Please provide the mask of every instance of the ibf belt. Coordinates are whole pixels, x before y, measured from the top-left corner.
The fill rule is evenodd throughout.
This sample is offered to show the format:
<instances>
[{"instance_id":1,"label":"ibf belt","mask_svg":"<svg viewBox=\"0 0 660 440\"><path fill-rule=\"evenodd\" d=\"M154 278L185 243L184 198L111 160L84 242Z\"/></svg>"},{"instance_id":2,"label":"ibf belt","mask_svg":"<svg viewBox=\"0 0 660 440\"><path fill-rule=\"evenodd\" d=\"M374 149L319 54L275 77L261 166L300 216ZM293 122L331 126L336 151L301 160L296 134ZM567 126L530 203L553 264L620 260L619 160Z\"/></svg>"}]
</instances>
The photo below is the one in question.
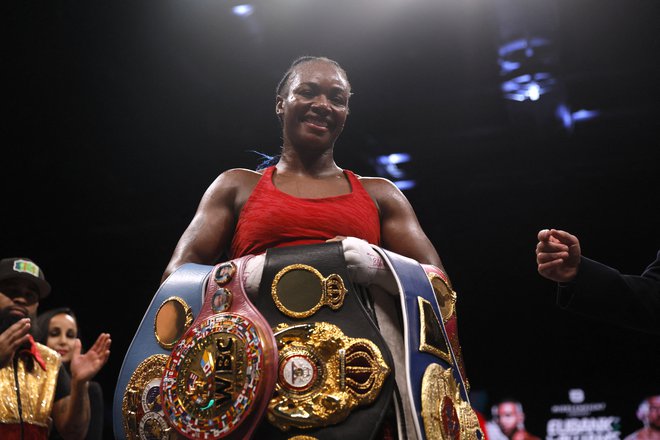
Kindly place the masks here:
<instances>
[{"instance_id":1,"label":"ibf belt","mask_svg":"<svg viewBox=\"0 0 660 440\"><path fill-rule=\"evenodd\" d=\"M481 440L484 436L480 429L477 417L469 402L467 387L462 365L456 352L460 351L455 330L449 336L445 323L452 318L455 327L455 294L449 286L449 282L445 274L437 270L428 269L429 273L416 261L386 250L372 246L383 258L395 277L399 290L404 325L405 361L408 382L407 392L414 415L413 420L418 439L454 439L459 440L474 439Z\"/></svg>"},{"instance_id":2,"label":"ibf belt","mask_svg":"<svg viewBox=\"0 0 660 440\"><path fill-rule=\"evenodd\" d=\"M172 352L168 354L152 354L141 362L133 372L124 392L122 409L124 436L116 438L143 439L169 439L178 437L211 439L230 438L249 438L262 416L273 389L277 356L274 339L269 325L247 298L242 287L242 271L249 256L214 266L202 266L206 272L198 271L194 277L185 277L188 267L184 265L170 276L156 294L157 299L163 289L170 294L180 294L200 287L204 294L203 304L194 320L188 315L183 318L175 313L185 300L179 296L170 296L160 306L153 319L151 339L155 339L160 347ZM138 335L148 337L138 331Z\"/></svg>"},{"instance_id":3,"label":"ibf belt","mask_svg":"<svg viewBox=\"0 0 660 440\"><path fill-rule=\"evenodd\" d=\"M372 438L381 425L392 397L393 385L393 363L389 349L349 281L341 242L280 248L268 250L256 305L273 327L279 353L276 387L266 414L267 422L263 422L256 433L258 438L280 439L303 438L307 439Z\"/></svg>"}]
</instances>

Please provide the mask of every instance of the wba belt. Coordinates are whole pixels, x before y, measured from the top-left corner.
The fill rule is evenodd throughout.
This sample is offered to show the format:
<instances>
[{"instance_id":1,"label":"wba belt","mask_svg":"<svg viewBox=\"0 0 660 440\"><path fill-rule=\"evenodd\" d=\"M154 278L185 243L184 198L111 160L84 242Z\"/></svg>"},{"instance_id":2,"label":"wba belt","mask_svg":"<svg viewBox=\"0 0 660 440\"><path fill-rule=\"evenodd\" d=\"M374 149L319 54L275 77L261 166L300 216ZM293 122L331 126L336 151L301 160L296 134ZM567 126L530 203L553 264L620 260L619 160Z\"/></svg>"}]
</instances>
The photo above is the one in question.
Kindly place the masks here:
<instances>
[{"instance_id":1,"label":"wba belt","mask_svg":"<svg viewBox=\"0 0 660 440\"><path fill-rule=\"evenodd\" d=\"M382 257L396 279L399 292L404 331L406 384L398 384L408 398L415 433L419 439L484 439L477 417L469 402L467 384L462 363L456 330L455 295L445 274L435 268L424 267L416 261L374 246L373 247ZM450 332L446 331L449 322Z\"/></svg>"},{"instance_id":2,"label":"wba belt","mask_svg":"<svg viewBox=\"0 0 660 440\"><path fill-rule=\"evenodd\" d=\"M212 266L186 264L173 273L160 287L143 319L125 358L115 392L113 409L115 438L120 439L174 439L177 433L188 438L218 439L223 438L249 438L263 415L274 386L277 357L274 338L268 323L247 299L241 282L244 265L251 256Z\"/></svg>"},{"instance_id":3,"label":"wba belt","mask_svg":"<svg viewBox=\"0 0 660 440\"><path fill-rule=\"evenodd\" d=\"M279 363L275 392L268 406L267 421L262 423L256 434L257 438L280 439L303 438L307 439L372 438L378 430L391 403L394 383L392 371L394 365L389 349L373 321L361 303L354 287L350 284L341 243L333 242L316 245L294 246L268 250L256 305L260 311L272 325L279 353Z\"/></svg>"}]
</instances>

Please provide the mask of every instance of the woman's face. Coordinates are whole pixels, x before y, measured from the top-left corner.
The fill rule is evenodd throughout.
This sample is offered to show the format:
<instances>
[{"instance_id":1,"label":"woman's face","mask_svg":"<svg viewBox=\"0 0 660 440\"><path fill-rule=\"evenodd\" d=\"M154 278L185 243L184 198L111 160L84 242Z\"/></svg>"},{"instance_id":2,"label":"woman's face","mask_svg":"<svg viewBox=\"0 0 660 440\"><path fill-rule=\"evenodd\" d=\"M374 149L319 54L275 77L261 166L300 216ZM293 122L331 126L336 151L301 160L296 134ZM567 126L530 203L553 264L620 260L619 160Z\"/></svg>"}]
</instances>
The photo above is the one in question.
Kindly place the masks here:
<instances>
[{"instance_id":1,"label":"woman's face","mask_svg":"<svg viewBox=\"0 0 660 440\"><path fill-rule=\"evenodd\" d=\"M65 313L61 313L53 316L50 321L48 331L47 346L57 351L62 356L62 362L67 363L71 361L75 339L77 334L77 325L73 317Z\"/></svg>"},{"instance_id":2,"label":"woman's face","mask_svg":"<svg viewBox=\"0 0 660 440\"><path fill-rule=\"evenodd\" d=\"M350 86L342 71L333 64L325 61L320 60L302 63L295 68L290 77L288 87L283 95L277 97L276 106L276 112L282 116L284 137L285 144L299 145L307 147L331 147L342 131L348 114L348 102L350 95Z\"/></svg>"}]
</instances>

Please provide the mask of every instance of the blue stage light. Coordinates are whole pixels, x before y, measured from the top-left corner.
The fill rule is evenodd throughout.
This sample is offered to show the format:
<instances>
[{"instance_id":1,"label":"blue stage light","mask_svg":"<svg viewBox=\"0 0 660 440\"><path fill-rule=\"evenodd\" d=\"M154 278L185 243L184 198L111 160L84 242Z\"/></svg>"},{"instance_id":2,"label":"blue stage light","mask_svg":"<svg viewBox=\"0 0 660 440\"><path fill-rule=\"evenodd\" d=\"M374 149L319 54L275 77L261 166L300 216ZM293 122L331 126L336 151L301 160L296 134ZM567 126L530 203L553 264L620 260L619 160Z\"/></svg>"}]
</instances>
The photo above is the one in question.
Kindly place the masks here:
<instances>
[{"instance_id":1,"label":"blue stage light","mask_svg":"<svg viewBox=\"0 0 660 440\"><path fill-rule=\"evenodd\" d=\"M501 45L498 52L499 57L500 73L503 79L501 89L505 98L511 100L520 102L528 100L537 101L545 94L551 91L554 87L556 82L551 73L554 60L551 49L551 40L547 38L537 37L515 39Z\"/></svg>"},{"instance_id":2,"label":"blue stage light","mask_svg":"<svg viewBox=\"0 0 660 440\"><path fill-rule=\"evenodd\" d=\"M248 4L244 4L240 5L237 5L232 8L232 12L236 15L240 17L245 17L249 16L254 12L254 8L252 5Z\"/></svg>"},{"instance_id":3,"label":"blue stage light","mask_svg":"<svg viewBox=\"0 0 660 440\"><path fill-rule=\"evenodd\" d=\"M405 170L401 169L398 165L404 163L411 162L411 155L407 153L394 153L390 154L377 156L375 162L377 175L390 179L399 189L404 190L410 189L416 186L415 180L409 179Z\"/></svg>"},{"instance_id":4,"label":"blue stage light","mask_svg":"<svg viewBox=\"0 0 660 440\"><path fill-rule=\"evenodd\" d=\"M539 100L541 96L551 91L556 81L548 72L539 72L532 74L524 74L505 81L500 85L505 98L516 101L524 101L526 100L535 101Z\"/></svg>"},{"instance_id":5,"label":"blue stage light","mask_svg":"<svg viewBox=\"0 0 660 440\"><path fill-rule=\"evenodd\" d=\"M416 186L416 182L413 180L402 180L398 181L395 181L394 184L402 191L410 189Z\"/></svg>"},{"instance_id":6,"label":"blue stage light","mask_svg":"<svg viewBox=\"0 0 660 440\"><path fill-rule=\"evenodd\" d=\"M583 121L593 119L599 116L600 116L600 111L596 110L588 110L582 109L576 111L572 113L572 117L573 121Z\"/></svg>"}]
</instances>

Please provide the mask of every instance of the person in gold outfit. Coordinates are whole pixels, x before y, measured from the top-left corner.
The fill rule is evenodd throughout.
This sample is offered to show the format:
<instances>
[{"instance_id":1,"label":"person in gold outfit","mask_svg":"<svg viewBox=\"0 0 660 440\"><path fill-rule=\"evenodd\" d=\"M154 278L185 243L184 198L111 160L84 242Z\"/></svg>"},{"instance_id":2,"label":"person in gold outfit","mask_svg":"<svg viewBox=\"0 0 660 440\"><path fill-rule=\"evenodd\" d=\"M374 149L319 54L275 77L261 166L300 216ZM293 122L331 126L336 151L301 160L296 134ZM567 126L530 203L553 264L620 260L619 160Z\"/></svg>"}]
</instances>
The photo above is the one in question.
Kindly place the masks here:
<instances>
[{"instance_id":1,"label":"person in gold outfit","mask_svg":"<svg viewBox=\"0 0 660 440\"><path fill-rule=\"evenodd\" d=\"M50 293L51 288L42 271L33 261L25 258L7 258L0 260L0 436L3 440L24 439L28 440L47 439L52 426L66 439L83 439L88 429L90 414L88 391L89 382L107 361L110 353L110 334L102 333L91 348L82 355L80 340L76 341L70 367L71 377L63 367L59 353L35 341L29 332L40 301Z\"/></svg>"}]
</instances>

